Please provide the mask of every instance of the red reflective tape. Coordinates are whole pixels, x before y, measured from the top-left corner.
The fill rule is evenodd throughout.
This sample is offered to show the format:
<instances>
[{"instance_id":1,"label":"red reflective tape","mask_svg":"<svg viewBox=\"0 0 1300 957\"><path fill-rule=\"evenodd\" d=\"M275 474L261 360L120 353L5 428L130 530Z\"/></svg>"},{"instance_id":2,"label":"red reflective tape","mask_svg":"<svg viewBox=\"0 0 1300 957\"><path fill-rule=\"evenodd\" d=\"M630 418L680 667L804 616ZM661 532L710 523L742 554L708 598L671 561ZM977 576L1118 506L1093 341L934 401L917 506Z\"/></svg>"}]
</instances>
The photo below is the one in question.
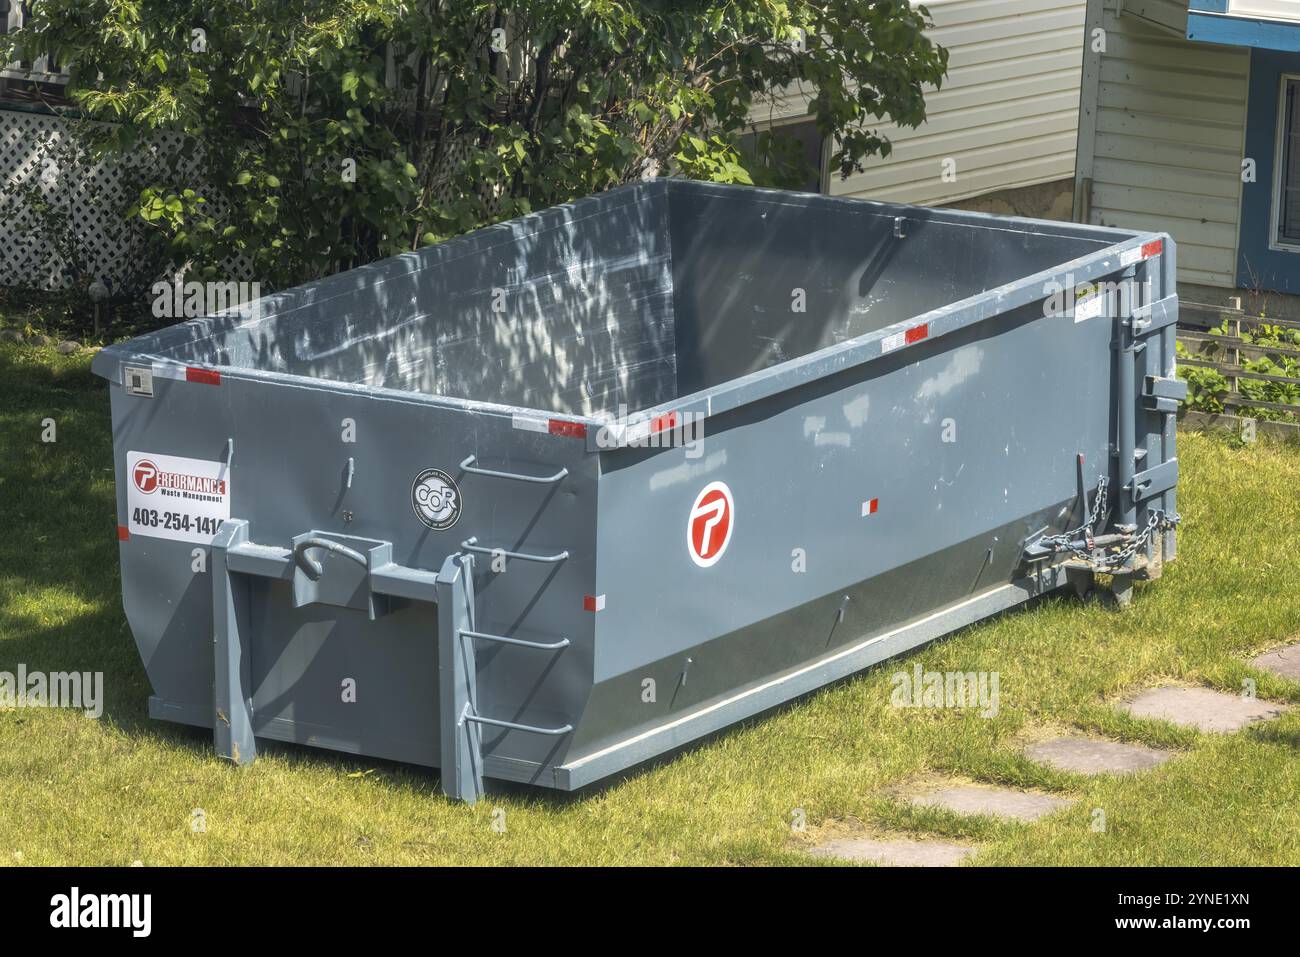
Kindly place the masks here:
<instances>
[{"instance_id":1,"label":"red reflective tape","mask_svg":"<svg viewBox=\"0 0 1300 957\"><path fill-rule=\"evenodd\" d=\"M1163 253L1163 240L1157 240L1144 244L1141 248L1141 255L1143 259L1154 257Z\"/></svg>"},{"instance_id":2,"label":"red reflective tape","mask_svg":"<svg viewBox=\"0 0 1300 957\"><path fill-rule=\"evenodd\" d=\"M130 539L129 530L127 526L119 526L117 528L117 537L119 541L126 541Z\"/></svg>"},{"instance_id":3,"label":"red reflective tape","mask_svg":"<svg viewBox=\"0 0 1300 957\"><path fill-rule=\"evenodd\" d=\"M583 601L584 610L590 612L597 612L603 610L605 606L605 595L585 595Z\"/></svg>"},{"instance_id":4,"label":"red reflective tape","mask_svg":"<svg viewBox=\"0 0 1300 957\"><path fill-rule=\"evenodd\" d=\"M674 410L662 415L654 417L651 422L651 434L656 434L662 431L675 429L677 425L677 414Z\"/></svg>"},{"instance_id":5,"label":"red reflective tape","mask_svg":"<svg viewBox=\"0 0 1300 957\"><path fill-rule=\"evenodd\" d=\"M909 345L927 338L929 334L928 323L908 329L905 334L905 343Z\"/></svg>"},{"instance_id":6,"label":"red reflective tape","mask_svg":"<svg viewBox=\"0 0 1300 957\"><path fill-rule=\"evenodd\" d=\"M220 373L215 370L205 369L194 367L186 367L186 381L212 385L220 385L221 379Z\"/></svg>"},{"instance_id":7,"label":"red reflective tape","mask_svg":"<svg viewBox=\"0 0 1300 957\"><path fill-rule=\"evenodd\" d=\"M550 419L548 423L548 432L553 435L580 438L585 438L587 434L587 427L585 423L554 419Z\"/></svg>"},{"instance_id":8,"label":"red reflective tape","mask_svg":"<svg viewBox=\"0 0 1300 957\"><path fill-rule=\"evenodd\" d=\"M878 498L874 498L863 503L862 508L862 516L866 516L874 514L878 511Z\"/></svg>"}]
</instances>

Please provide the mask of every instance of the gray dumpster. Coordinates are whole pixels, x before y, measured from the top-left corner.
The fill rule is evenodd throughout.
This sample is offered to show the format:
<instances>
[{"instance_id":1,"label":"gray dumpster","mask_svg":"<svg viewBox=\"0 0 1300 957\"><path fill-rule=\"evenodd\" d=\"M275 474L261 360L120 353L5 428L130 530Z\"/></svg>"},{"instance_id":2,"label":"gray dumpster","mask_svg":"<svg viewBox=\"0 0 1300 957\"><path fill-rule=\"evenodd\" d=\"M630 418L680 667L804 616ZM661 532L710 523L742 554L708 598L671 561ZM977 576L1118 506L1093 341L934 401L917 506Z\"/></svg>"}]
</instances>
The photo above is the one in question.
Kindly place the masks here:
<instances>
[{"instance_id":1,"label":"gray dumpster","mask_svg":"<svg viewBox=\"0 0 1300 957\"><path fill-rule=\"evenodd\" d=\"M152 684L151 716L212 728L220 755L251 762L260 738L439 767L446 794L474 801L487 777L573 790L1035 596L1111 574L1120 595L1175 555L1175 245L1164 235L686 182L632 184L106 348L93 366L111 385L124 608Z\"/></svg>"}]
</instances>

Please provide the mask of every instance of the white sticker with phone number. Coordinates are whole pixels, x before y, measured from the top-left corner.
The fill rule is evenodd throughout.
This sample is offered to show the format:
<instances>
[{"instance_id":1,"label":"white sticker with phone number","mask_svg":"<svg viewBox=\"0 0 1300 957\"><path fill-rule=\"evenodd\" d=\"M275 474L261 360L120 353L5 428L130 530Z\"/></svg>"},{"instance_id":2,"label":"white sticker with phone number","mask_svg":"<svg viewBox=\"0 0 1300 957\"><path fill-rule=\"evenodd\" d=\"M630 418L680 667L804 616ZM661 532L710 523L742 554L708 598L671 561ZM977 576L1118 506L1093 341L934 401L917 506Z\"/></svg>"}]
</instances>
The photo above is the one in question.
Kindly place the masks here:
<instances>
[{"instance_id":1,"label":"white sticker with phone number","mask_svg":"<svg viewBox=\"0 0 1300 957\"><path fill-rule=\"evenodd\" d=\"M223 520L230 518L230 483L227 464L223 462L131 451L127 454L128 505L128 528L130 534L207 544L211 543Z\"/></svg>"}]
</instances>

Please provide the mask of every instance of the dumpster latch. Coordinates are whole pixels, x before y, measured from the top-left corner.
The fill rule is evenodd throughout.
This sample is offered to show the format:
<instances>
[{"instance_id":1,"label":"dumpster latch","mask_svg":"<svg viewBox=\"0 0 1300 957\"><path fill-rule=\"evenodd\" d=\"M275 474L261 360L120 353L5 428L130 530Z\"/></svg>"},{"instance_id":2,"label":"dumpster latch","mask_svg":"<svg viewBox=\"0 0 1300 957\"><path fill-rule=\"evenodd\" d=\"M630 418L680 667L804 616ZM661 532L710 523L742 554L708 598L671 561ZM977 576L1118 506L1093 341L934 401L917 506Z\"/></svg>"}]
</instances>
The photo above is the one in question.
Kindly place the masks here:
<instances>
[{"instance_id":1,"label":"dumpster latch","mask_svg":"<svg viewBox=\"0 0 1300 957\"><path fill-rule=\"evenodd\" d=\"M1175 486L1177 482L1179 470L1177 457L1134 475L1130 492L1133 502L1138 503L1157 496Z\"/></svg>"},{"instance_id":2,"label":"dumpster latch","mask_svg":"<svg viewBox=\"0 0 1300 957\"><path fill-rule=\"evenodd\" d=\"M1188 385L1186 381L1178 378L1146 376L1144 381L1143 398L1145 407L1150 410L1165 413L1177 412L1179 405L1186 399L1188 392Z\"/></svg>"},{"instance_id":3,"label":"dumpster latch","mask_svg":"<svg viewBox=\"0 0 1300 957\"><path fill-rule=\"evenodd\" d=\"M1108 496L1109 479L1103 475L1098 484L1096 496L1091 507L1085 507L1085 521L1078 528L1059 534L1038 533L1030 537L1024 545L1022 557L1028 563L1047 562L1064 552L1082 566L1105 573L1117 573L1131 561L1155 533L1175 528L1181 520L1177 514L1151 508L1145 528L1120 526L1115 532L1099 533L1105 527L1109 509ZM1177 459L1135 475L1133 487L1127 490L1136 502L1153 497L1174 486L1177 479Z\"/></svg>"}]
</instances>

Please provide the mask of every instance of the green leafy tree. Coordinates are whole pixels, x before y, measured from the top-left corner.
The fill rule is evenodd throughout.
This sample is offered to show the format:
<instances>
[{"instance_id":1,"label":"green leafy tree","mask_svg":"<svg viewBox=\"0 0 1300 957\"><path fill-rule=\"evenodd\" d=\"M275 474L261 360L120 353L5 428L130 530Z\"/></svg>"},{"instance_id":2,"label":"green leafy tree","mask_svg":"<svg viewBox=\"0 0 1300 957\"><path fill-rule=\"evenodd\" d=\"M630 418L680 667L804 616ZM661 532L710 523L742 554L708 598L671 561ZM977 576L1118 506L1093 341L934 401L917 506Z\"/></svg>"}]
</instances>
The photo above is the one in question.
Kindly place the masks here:
<instances>
[{"instance_id":1,"label":"green leafy tree","mask_svg":"<svg viewBox=\"0 0 1300 957\"><path fill-rule=\"evenodd\" d=\"M755 181L754 163L737 149L753 106L774 90L805 90L819 130L837 144L831 165L843 176L861 168L865 158L890 151L878 127L884 119L912 127L924 120L923 86L941 83L948 55L922 35L929 14L905 0L735 0L731 2L592 0L529 0L496 4L464 0L37 0L27 25L7 40L9 59L52 52L71 67L70 98L89 116L114 123L111 149L134 150L156 129L177 132L202 163L203 177L189 182L163 177L144 187L131 213L166 236L172 260L212 271L236 253L248 258L263 283L284 286L426 244L473 228L644 177L670 174L739 184ZM795 163L796 153L764 141L763 155ZM764 169L761 182L780 182L780 174Z\"/></svg>"}]
</instances>

